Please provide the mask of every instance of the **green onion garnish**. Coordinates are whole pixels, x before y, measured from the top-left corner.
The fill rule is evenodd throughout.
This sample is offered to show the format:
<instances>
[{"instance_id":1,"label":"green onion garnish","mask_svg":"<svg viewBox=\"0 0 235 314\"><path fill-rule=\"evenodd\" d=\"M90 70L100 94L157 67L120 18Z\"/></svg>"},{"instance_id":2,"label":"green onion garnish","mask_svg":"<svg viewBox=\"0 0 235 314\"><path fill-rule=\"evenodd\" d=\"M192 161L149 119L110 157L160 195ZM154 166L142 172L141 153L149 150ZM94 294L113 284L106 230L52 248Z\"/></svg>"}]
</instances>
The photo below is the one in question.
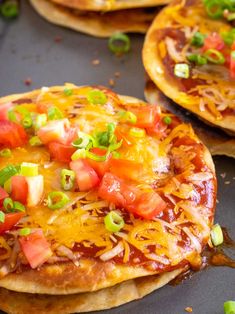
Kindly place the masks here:
<instances>
[{"instance_id":1,"label":"green onion garnish","mask_svg":"<svg viewBox=\"0 0 235 314\"><path fill-rule=\"evenodd\" d=\"M233 21L235 18L235 13L231 13L227 15L226 18L228 21Z\"/></svg>"},{"instance_id":2,"label":"green onion garnish","mask_svg":"<svg viewBox=\"0 0 235 314\"><path fill-rule=\"evenodd\" d=\"M63 189L67 191L72 189L74 185L75 177L75 172L71 170L66 169L62 169L61 174L61 185Z\"/></svg>"},{"instance_id":3,"label":"green onion garnish","mask_svg":"<svg viewBox=\"0 0 235 314\"><path fill-rule=\"evenodd\" d=\"M219 224L215 224L212 228L211 232L210 236L211 234L211 239L214 246L217 246L223 243L223 233L221 228Z\"/></svg>"},{"instance_id":4,"label":"green onion garnish","mask_svg":"<svg viewBox=\"0 0 235 314\"><path fill-rule=\"evenodd\" d=\"M9 195L11 192L11 178L7 180L4 184L4 189Z\"/></svg>"},{"instance_id":5,"label":"green onion garnish","mask_svg":"<svg viewBox=\"0 0 235 314\"><path fill-rule=\"evenodd\" d=\"M32 163L23 162L21 165L20 172L21 175L26 176L37 176L38 174L38 164Z\"/></svg>"},{"instance_id":6,"label":"green onion garnish","mask_svg":"<svg viewBox=\"0 0 235 314\"><path fill-rule=\"evenodd\" d=\"M10 198L8 197L4 199L3 204L4 209L8 212L10 212L14 211L14 201Z\"/></svg>"},{"instance_id":7,"label":"green onion garnish","mask_svg":"<svg viewBox=\"0 0 235 314\"><path fill-rule=\"evenodd\" d=\"M23 228L19 230L19 235L22 236L27 236L31 233L31 229L26 227L27 228Z\"/></svg>"},{"instance_id":8,"label":"green onion garnish","mask_svg":"<svg viewBox=\"0 0 235 314\"><path fill-rule=\"evenodd\" d=\"M235 301L229 301L231 300L227 301L224 303L224 313L227 314L235 314Z\"/></svg>"},{"instance_id":9,"label":"green onion garnish","mask_svg":"<svg viewBox=\"0 0 235 314\"><path fill-rule=\"evenodd\" d=\"M228 32L223 32L221 35L223 39L223 40L225 43L226 44L230 46L232 45L235 40L235 28L233 28Z\"/></svg>"},{"instance_id":10,"label":"green onion garnish","mask_svg":"<svg viewBox=\"0 0 235 314\"><path fill-rule=\"evenodd\" d=\"M11 0L9 0L7 1L1 5L0 6L0 11L3 16L7 18L14 18L18 16L19 12L19 6L17 2L18 1Z\"/></svg>"},{"instance_id":11,"label":"green onion garnish","mask_svg":"<svg viewBox=\"0 0 235 314\"><path fill-rule=\"evenodd\" d=\"M180 78L184 78L185 79L189 78L189 65L185 63L180 63L182 64L175 64L174 71L174 75Z\"/></svg>"},{"instance_id":12,"label":"green onion garnish","mask_svg":"<svg viewBox=\"0 0 235 314\"><path fill-rule=\"evenodd\" d=\"M232 50L231 55L232 60L235 60L235 51L233 51Z\"/></svg>"},{"instance_id":13,"label":"green onion garnish","mask_svg":"<svg viewBox=\"0 0 235 314\"><path fill-rule=\"evenodd\" d=\"M63 119L64 117L63 113L56 107L52 106L53 107L49 107L47 114L48 115L48 119L51 120L56 120Z\"/></svg>"},{"instance_id":14,"label":"green onion garnish","mask_svg":"<svg viewBox=\"0 0 235 314\"><path fill-rule=\"evenodd\" d=\"M36 131L37 131L47 123L47 115L45 114L39 114L38 116L37 114L34 125Z\"/></svg>"},{"instance_id":15,"label":"green onion garnish","mask_svg":"<svg viewBox=\"0 0 235 314\"><path fill-rule=\"evenodd\" d=\"M24 128L28 128L32 127L33 123L33 121L30 115L25 117L24 117L21 123L22 124Z\"/></svg>"},{"instance_id":16,"label":"green onion garnish","mask_svg":"<svg viewBox=\"0 0 235 314\"><path fill-rule=\"evenodd\" d=\"M67 88L64 88L64 91L63 91L66 96L71 96L73 94L73 90L69 88L65 87Z\"/></svg>"},{"instance_id":17,"label":"green onion garnish","mask_svg":"<svg viewBox=\"0 0 235 314\"><path fill-rule=\"evenodd\" d=\"M110 152L112 152L118 149L122 146L123 140L118 141L120 142L116 142L116 141L113 143L109 145L108 150Z\"/></svg>"},{"instance_id":18,"label":"green onion garnish","mask_svg":"<svg viewBox=\"0 0 235 314\"><path fill-rule=\"evenodd\" d=\"M125 224L123 219L117 212L113 211L111 211L105 216L104 221L106 229L111 232L117 232L121 230L124 226L124 224Z\"/></svg>"},{"instance_id":19,"label":"green onion garnish","mask_svg":"<svg viewBox=\"0 0 235 314\"><path fill-rule=\"evenodd\" d=\"M192 54L188 56L187 59L191 62L193 62L198 65L202 65L207 64L207 58L204 57L198 54Z\"/></svg>"},{"instance_id":20,"label":"green onion garnish","mask_svg":"<svg viewBox=\"0 0 235 314\"><path fill-rule=\"evenodd\" d=\"M87 151L86 152L86 157L95 161L102 162L106 160L107 159L107 155L102 155L104 156L97 155L91 152Z\"/></svg>"},{"instance_id":21,"label":"green onion garnish","mask_svg":"<svg viewBox=\"0 0 235 314\"><path fill-rule=\"evenodd\" d=\"M126 53L130 50L131 46L130 38L125 34L120 32L117 32L110 37L108 42L108 46L111 52L118 54Z\"/></svg>"},{"instance_id":22,"label":"green onion garnish","mask_svg":"<svg viewBox=\"0 0 235 314\"><path fill-rule=\"evenodd\" d=\"M21 212L25 212L25 207L22 203L15 201L14 204L14 210L17 211Z\"/></svg>"},{"instance_id":23,"label":"green onion garnish","mask_svg":"<svg viewBox=\"0 0 235 314\"><path fill-rule=\"evenodd\" d=\"M10 149L6 148L7 149L2 149L0 152L0 157L8 158L12 156L12 153Z\"/></svg>"},{"instance_id":24,"label":"green onion garnish","mask_svg":"<svg viewBox=\"0 0 235 314\"><path fill-rule=\"evenodd\" d=\"M30 138L29 143L31 146L41 146L43 144L39 138L38 136L32 136L34 137Z\"/></svg>"},{"instance_id":25,"label":"green onion garnish","mask_svg":"<svg viewBox=\"0 0 235 314\"><path fill-rule=\"evenodd\" d=\"M18 122L16 115L13 109L12 109L8 111L8 119L12 122Z\"/></svg>"},{"instance_id":26,"label":"green onion garnish","mask_svg":"<svg viewBox=\"0 0 235 314\"><path fill-rule=\"evenodd\" d=\"M208 49L204 54L204 55L209 62L216 64L223 64L225 63L225 59L222 53L215 49Z\"/></svg>"},{"instance_id":27,"label":"green onion garnish","mask_svg":"<svg viewBox=\"0 0 235 314\"><path fill-rule=\"evenodd\" d=\"M137 122L137 118L135 114L129 111L120 111L119 114L119 120L124 123L130 123L135 124Z\"/></svg>"},{"instance_id":28,"label":"green onion garnish","mask_svg":"<svg viewBox=\"0 0 235 314\"><path fill-rule=\"evenodd\" d=\"M74 147L79 148L87 148L87 146L91 143L92 143L91 147L95 142L95 140L92 136L82 132L78 132L78 139L75 140L72 144Z\"/></svg>"},{"instance_id":29,"label":"green onion garnish","mask_svg":"<svg viewBox=\"0 0 235 314\"><path fill-rule=\"evenodd\" d=\"M170 125L172 122L172 118L170 116L166 116L163 118L163 122L167 125Z\"/></svg>"},{"instance_id":30,"label":"green onion garnish","mask_svg":"<svg viewBox=\"0 0 235 314\"><path fill-rule=\"evenodd\" d=\"M129 134L134 137L141 138L145 137L146 133L147 132L143 129L135 127L134 127L130 129Z\"/></svg>"},{"instance_id":31,"label":"green onion garnish","mask_svg":"<svg viewBox=\"0 0 235 314\"><path fill-rule=\"evenodd\" d=\"M48 194L48 200L47 198L48 203L48 207L51 209L56 210L54 209L59 209L65 206L69 201L69 197L64 193L60 191L53 191Z\"/></svg>"},{"instance_id":32,"label":"green onion garnish","mask_svg":"<svg viewBox=\"0 0 235 314\"><path fill-rule=\"evenodd\" d=\"M204 44L205 35L199 32L196 32L193 37L191 43L193 45L197 47L202 47Z\"/></svg>"},{"instance_id":33,"label":"green onion garnish","mask_svg":"<svg viewBox=\"0 0 235 314\"><path fill-rule=\"evenodd\" d=\"M5 213L2 211L0 211L0 223L4 223L5 221Z\"/></svg>"},{"instance_id":34,"label":"green onion garnish","mask_svg":"<svg viewBox=\"0 0 235 314\"><path fill-rule=\"evenodd\" d=\"M87 99L90 104L98 105L102 105L106 104L107 100L107 97L103 91L99 90L92 89L94 90L90 90L87 95Z\"/></svg>"},{"instance_id":35,"label":"green onion garnish","mask_svg":"<svg viewBox=\"0 0 235 314\"><path fill-rule=\"evenodd\" d=\"M72 160L76 160L82 158L86 158L86 151L83 147L83 149L79 149L75 151L71 157Z\"/></svg>"},{"instance_id":36,"label":"green onion garnish","mask_svg":"<svg viewBox=\"0 0 235 314\"><path fill-rule=\"evenodd\" d=\"M11 165L9 165L4 168L0 170L0 186L3 186L5 182L11 178L13 176L18 173L19 170L18 167Z\"/></svg>"},{"instance_id":37,"label":"green onion garnish","mask_svg":"<svg viewBox=\"0 0 235 314\"><path fill-rule=\"evenodd\" d=\"M204 0L204 6L205 4L207 14L212 18L216 19L219 18L223 17L223 12L226 7L223 7L223 0Z\"/></svg>"}]
</instances>

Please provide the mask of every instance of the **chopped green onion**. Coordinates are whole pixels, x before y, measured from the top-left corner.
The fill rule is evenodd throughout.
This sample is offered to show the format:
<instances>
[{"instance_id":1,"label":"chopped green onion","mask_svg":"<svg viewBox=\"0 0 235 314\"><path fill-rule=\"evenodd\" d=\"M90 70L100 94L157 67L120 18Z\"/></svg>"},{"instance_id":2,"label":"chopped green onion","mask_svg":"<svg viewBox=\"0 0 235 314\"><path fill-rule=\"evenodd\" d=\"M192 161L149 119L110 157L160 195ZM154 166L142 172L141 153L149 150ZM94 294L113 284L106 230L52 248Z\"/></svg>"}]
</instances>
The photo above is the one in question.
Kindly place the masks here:
<instances>
[{"instance_id":1,"label":"chopped green onion","mask_svg":"<svg viewBox=\"0 0 235 314\"><path fill-rule=\"evenodd\" d=\"M15 201L14 204L14 211L25 212L25 206L19 202Z\"/></svg>"},{"instance_id":2,"label":"chopped green onion","mask_svg":"<svg viewBox=\"0 0 235 314\"><path fill-rule=\"evenodd\" d=\"M48 207L51 209L56 210L54 209L59 209L65 206L69 201L69 197L64 193L60 191L53 191L48 194L48 200L47 198L48 203Z\"/></svg>"},{"instance_id":3,"label":"chopped green onion","mask_svg":"<svg viewBox=\"0 0 235 314\"><path fill-rule=\"evenodd\" d=\"M225 59L222 53L215 49L208 49L204 54L204 55L207 59L209 62L217 64L223 64L225 63Z\"/></svg>"},{"instance_id":4,"label":"chopped green onion","mask_svg":"<svg viewBox=\"0 0 235 314\"><path fill-rule=\"evenodd\" d=\"M197 47L202 47L204 44L205 35L199 32L196 32L193 37L191 43L193 45Z\"/></svg>"},{"instance_id":5,"label":"chopped green onion","mask_svg":"<svg viewBox=\"0 0 235 314\"><path fill-rule=\"evenodd\" d=\"M202 65L207 64L207 59L204 57L198 54L192 54L188 56L187 59L191 62L193 62L198 65Z\"/></svg>"},{"instance_id":6,"label":"chopped green onion","mask_svg":"<svg viewBox=\"0 0 235 314\"><path fill-rule=\"evenodd\" d=\"M4 187L5 191L9 194L11 193L11 178L9 179L4 183Z\"/></svg>"},{"instance_id":7,"label":"chopped green onion","mask_svg":"<svg viewBox=\"0 0 235 314\"><path fill-rule=\"evenodd\" d=\"M111 211L105 216L104 221L106 229L111 232L117 232L121 230L124 226L124 224L125 224L123 219L117 212L113 211Z\"/></svg>"},{"instance_id":8,"label":"chopped green onion","mask_svg":"<svg viewBox=\"0 0 235 314\"><path fill-rule=\"evenodd\" d=\"M23 228L19 230L19 235L22 236L27 236L31 233L31 229L29 228Z\"/></svg>"},{"instance_id":9,"label":"chopped green onion","mask_svg":"<svg viewBox=\"0 0 235 314\"><path fill-rule=\"evenodd\" d=\"M108 150L110 152L112 152L118 149L122 146L123 140L118 141L120 142L114 142L114 143L109 145Z\"/></svg>"},{"instance_id":10,"label":"chopped green onion","mask_svg":"<svg viewBox=\"0 0 235 314\"><path fill-rule=\"evenodd\" d=\"M38 136L32 136L34 137L30 138L29 143L31 146L41 146L43 144L39 138Z\"/></svg>"},{"instance_id":11,"label":"chopped green onion","mask_svg":"<svg viewBox=\"0 0 235 314\"><path fill-rule=\"evenodd\" d=\"M14 18L18 16L19 12L19 7L17 1L11 0L12 1L7 1L0 6L0 10L2 15L7 18Z\"/></svg>"},{"instance_id":12,"label":"chopped green onion","mask_svg":"<svg viewBox=\"0 0 235 314\"><path fill-rule=\"evenodd\" d=\"M235 51L233 51L232 50L231 55L232 60L235 60Z\"/></svg>"},{"instance_id":13,"label":"chopped green onion","mask_svg":"<svg viewBox=\"0 0 235 314\"><path fill-rule=\"evenodd\" d=\"M126 53L130 50L131 46L130 38L126 34L119 32L117 32L110 37L108 42L108 46L111 52L118 54Z\"/></svg>"},{"instance_id":14,"label":"chopped green onion","mask_svg":"<svg viewBox=\"0 0 235 314\"><path fill-rule=\"evenodd\" d=\"M37 176L38 174L38 164L23 162L21 165L20 174L24 176Z\"/></svg>"},{"instance_id":15,"label":"chopped green onion","mask_svg":"<svg viewBox=\"0 0 235 314\"><path fill-rule=\"evenodd\" d=\"M13 176L18 173L19 170L18 167L11 165L9 165L4 168L0 170L0 186L3 186L5 182L11 178Z\"/></svg>"},{"instance_id":16,"label":"chopped green onion","mask_svg":"<svg viewBox=\"0 0 235 314\"><path fill-rule=\"evenodd\" d=\"M223 233L221 228L219 224L215 224L212 228L211 233L211 239L214 246L217 246L223 243Z\"/></svg>"},{"instance_id":17,"label":"chopped green onion","mask_svg":"<svg viewBox=\"0 0 235 314\"><path fill-rule=\"evenodd\" d=\"M75 151L71 157L72 160L76 160L82 158L86 158L86 151L83 147L83 149L79 149Z\"/></svg>"},{"instance_id":18,"label":"chopped green onion","mask_svg":"<svg viewBox=\"0 0 235 314\"><path fill-rule=\"evenodd\" d=\"M215 19L223 17L223 12L226 7L223 7L223 4L221 0L213 0L207 1L209 0L204 0L204 4L206 8L206 11L207 13L210 17Z\"/></svg>"},{"instance_id":19,"label":"chopped green onion","mask_svg":"<svg viewBox=\"0 0 235 314\"><path fill-rule=\"evenodd\" d=\"M71 170L66 169L62 169L61 174L61 185L63 189L67 191L72 189L74 185L75 177L75 172Z\"/></svg>"},{"instance_id":20,"label":"chopped green onion","mask_svg":"<svg viewBox=\"0 0 235 314\"><path fill-rule=\"evenodd\" d=\"M167 125L170 125L172 122L172 118L170 116L166 116L163 118L163 122Z\"/></svg>"},{"instance_id":21,"label":"chopped green onion","mask_svg":"<svg viewBox=\"0 0 235 314\"><path fill-rule=\"evenodd\" d=\"M227 314L235 314L235 301L234 301L228 300L230 301L226 301L224 304L224 313Z\"/></svg>"},{"instance_id":22,"label":"chopped green onion","mask_svg":"<svg viewBox=\"0 0 235 314\"><path fill-rule=\"evenodd\" d=\"M92 89L94 90L90 90L87 95L87 99L90 104L98 105L102 105L106 104L107 100L107 97L103 91L99 90Z\"/></svg>"},{"instance_id":23,"label":"chopped green onion","mask_svg":"<svg viewBox=\"0 0 235 314\"><path fill-rule=\"evenodd\" d=\"M9 110L8 113L8 119L12 122L18 122L16 115L13 109L11 110Z\"/></svg>"},{"instance_id":24,"label":"chopped green onion","mask_svg":"<svg viewBox=\"0 0 235 314\"><path fill-rule=\"evenodd\" d=\"M225 18L229 21L233 21L235 18L235 13L230 13L232 14L227 14L229 15Z\"/></svg>"},{"instance_id":25,"label":"chopped green onion","mask_svg":"<svg viewBox=\"0 0 235 314\"><path fill-rule=\"evenodd\" d=\"M102 162L106 160L107 159L107 155L102 155L104 156L97 155L91 152L87 151L86 152L86 157L93 160L100 162Z\"/></svg>"},{"instance_id":26,"label":"chopped green onion","mask_svg":"<svg viewBox=\"0 0 235 314\"><path fill-rule=\"evenodd\" d=\"M185 63L180 63L182 64L175 64L174 71L174 75L180 78L185 78L185 79L189 78L189 65Z\"/></svg>"},{"instance_id":27,"label":"chopped green onion","mask_svg":"<svg viewBox=\"0 0 235 314\"><path fill-rule=\"evenodd\" d=\"M116 159L119 159L121 155L119 152L115 151L112 152L112 157Z\"/></svg>"},{"instance_id":28,"label":"chopped green onion","mask_svg":"<svg viewBox=\"0 0 235 314\"><path fill-rule=\"evenodd\" d=\"M135 114L129 111L120 111L119 113L119 117L120 121L126 123L130 123L135 124L137 122L137 118Z\"/></svg>"},{"instance_id":29,"label":"chopped green onion","mask_svg":"<svg viewBox=\"0 0 235 314\"><path fill-rule=\"evenodd\" d=\"M14 203L12 199L8 197L6 198L5 198L3 202L3 206L7 212L12 212L14 209Z\"/></svg>"},{"instance_id":30,"label":"chopped green onion","mask_svg":"<svg viewBox=\"0 0 235 314\"><path fill-rule=\"evenodd\" d=\"M29 128L33 125L33 121L30 115L29 115L25 117L24 117L21 123L22 124L24 128Z\"/></svg>"},{"instance_id":31,"label":"chopped green onion","mask_svg":"<svg viewBox=\"0 0 235 314\"><path fill-rule=\"evenodd\" d=\"M147 132L143 129L134 127L130 129L129 134L134 137L141 138L145 137L146 133Z\"/></svg>"},{"instance_id":32,"label":"chopped green onion","mask_svg":"<svg viewBox=\"0 0 235 314\"><path fill-rule=\"evenodd\" d=\"M225 43L226 44L230 46L232 45L235 40L235 28L233 28L228 32L223 32L221 35L223 39L223 40Z\"/></svg>"},{"instance_id":33,"label":"chopped green onion","mask_svg":"<svg viewBox=\"0 0 235 314\"><path fill-rule=\"evenodd\" d=\"M82 132L78 132L78 139L77 139L72 143L72 147L73 146L77 148L87 148L87 146L91 143L92 143L91 147L92 146L95 144L95 140L92 136Z\"/></svg>"},{"instance_id":34,"label":"chopped green onion","mask_svg":"<svg viewBox=\"0 0 235 314\"><path fill-rule=\"evenodd\" d=\"M64 117L63 113L56 107L52 106L53 107L49 107L47 114L48 115L48 119L51 120L56 120L63 119Z\"/></svg>"},{"instance_id":35,"label":"chopped green onion","mask_svg":"<svg viewBox=\"0 0 235 314\"><path fill-rule=\"evenodd\" d=\"M2 149L0 152L0 157L2 157L7 158L12 156L12 153L10 149L6 148L7 149Z\"/></svg>"},{"instance_id":36,"label":"chopped green onion","mask_svg":"<svg viewBox=\"0 0 235 314\"><path fill-rule=\"evenodd\" d=\"M35 122L34 126L36 131L37 131L47 123L47 115L45 114L40 114L36 116Z\"/></svg>"},{"instance_id":37,"label":"chopped green onion","mask_svg":"<svg viewBox=\"0 0 235 314\"><path fill-rule=\"evenodd\" d=\"M2 211L0 211L0 223L4 223L5 221L5 213Z\"/></svg>"},{"instance_id":38,"label":"chopped green onion","mask_svg":"<svg viewBox=\"0 0 235 314\"><path fill-rule=\"evenodd\" d=\"M69 88L66 87L64 90L64 94L67 96L71 96L73 94L73 90Z\"/></svg>"}]
</instances>

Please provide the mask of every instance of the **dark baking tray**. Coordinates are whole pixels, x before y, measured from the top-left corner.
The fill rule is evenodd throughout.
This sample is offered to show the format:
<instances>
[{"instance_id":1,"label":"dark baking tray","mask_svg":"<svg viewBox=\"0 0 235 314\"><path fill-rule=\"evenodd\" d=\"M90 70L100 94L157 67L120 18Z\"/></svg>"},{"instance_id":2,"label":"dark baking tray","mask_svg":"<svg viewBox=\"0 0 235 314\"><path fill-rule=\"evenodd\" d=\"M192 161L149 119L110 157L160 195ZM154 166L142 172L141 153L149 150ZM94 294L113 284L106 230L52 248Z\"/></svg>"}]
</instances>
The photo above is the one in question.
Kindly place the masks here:
<instances>
[{"instance_id":1,"label":"dark baking tray","mask_svg":"<svg viewBox=\"0 0 235 314\"><path fill-rule=\"evenodd\" d=\"M114 57L107 48L107 40L94 38L49 24L38 16L26 1L22 1L21 14L17 20L9 22L0 20L0 96L46 86L61 84L65 82L73 82L77 84L95 84L108 85L110 78L114 78L114 72L120 72L120 77L115 79L116 84L114 90L120 93L135 96L143 99L144 83L144 72L141 60L141 50L144 36L131 35L132 51L121 58ZM223 302L229 299L235 299L235 270L227 267L210 267L205 270L197 273L190 279L174 287L168 285L157 291L152 293L141 300L135 301L112 310L100 312L114 314L122 313L137 314L176 314L185 313L184 308L188 306L193 306L193 314L223 314ZM218 197L219 203L217 207L216 219L221 225L226 227L230 234L235 240L235 160L225 157L214 158L217 171L219 192ZM95 59L100 59L100 65L94 66L90 63ZM32 81L31 86L26 86L24 80L30 77ZM220 174L226 173L226 177L222 178ZM231 184L225 184L228 180Z\"/></svg>"}]
</instances>

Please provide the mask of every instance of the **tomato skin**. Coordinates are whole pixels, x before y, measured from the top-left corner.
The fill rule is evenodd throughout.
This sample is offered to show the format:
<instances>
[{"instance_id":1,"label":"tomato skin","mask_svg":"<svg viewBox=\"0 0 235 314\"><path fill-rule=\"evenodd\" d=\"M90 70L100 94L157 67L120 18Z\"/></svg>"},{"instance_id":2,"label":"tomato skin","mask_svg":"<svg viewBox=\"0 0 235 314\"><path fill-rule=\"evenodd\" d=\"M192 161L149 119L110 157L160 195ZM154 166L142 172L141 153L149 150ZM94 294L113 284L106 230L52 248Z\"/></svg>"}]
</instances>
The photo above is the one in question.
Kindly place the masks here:
<instances>
[{"instance_id":1,"label":"tomato skin","mask_svg":"<svg viewBox=\"0 0 235 314\"><path fill-rule=\"evenodd\" d=\"M11 213L5 214L5 219L4 223L0 223L0 234L2 234L7 231L11 230L19 221L23 216L24 218L25 213L19 212L15 213Z\"/></svg>"},{"instance_id":2,"label":"tomato skin","mask_svg":"<svg viewBox=\"0 0 235 314\"><path fill-rule=\"evenodd\" d=\"M93 160L89 158L86 159L87 163L94 169L99 176L99 177L103 177L103 176L108 170L110 166L111 154L110 154L105 161L100 162L98 161ZM105 149L96 148L92 148L91 151L93 153L99 156L104 156L107 152L107 150Z\"/></svg>"},{"instance_id":3,"label":"tomato skin","mask_svg":"<svg viewBox=\"0 0 235 314\"><path fill-rule=\"evenodd\" d=\"M1 104L0 107L0 120L8 120L8 113L9 109L10 109L15 105L11 102L7 102L9 103Z\"/></svg>"},{"instance_id":4,"label":"tomato skin","mask_svg":"<svg viewBox=\"0 0 235 314\"><path fill-rule=\"evenodd\" d=\"M4 205L3 204L4 199L8 197L9 196L7 192L1 187L0 188L0 206Z\"/></svg>"},{"instance_id":5,"label":"tomato skin","mask_svg":"<svg viewBox=\"0 0 235 314\"><path fill-rule=\"evenodd\" d=\"M148 106L137 108L131 108L130 111L134 113L136 115L137 119L135 126L142 128L149 128L154 126L160 119L160 110L158 106L154 105L148 105Z\"/></svg>"},{"instance_id":6,"label":"tomato skin","mask_svg":"<svg viewBox=\"0 0 235 314\"><path fill-rule=\"evenodd\" d=\"M213 32L213 33L209 35L205 38L203 47L201 48L203 52L204 52L209 49L215 49L221 51L225 46L225 44L223 40L219 34L215 32Z\"/></svg>"},{"instance_id":7,"label":"tomato skin","mask_svg":"<svg viewBox=\"0 0 235 314\"><path fill-rule=\"evenodd\" d=\"M80 191L88 191L93 188L99 185L100 181L98 175L94 169L88 164L86 160L82 159L78 159L78 160L70 162L70 168L75 172L76 176L76 181L78 185Z\"/></svg>"},{"instance_id":8,"label":"tomato skin","mask_svg":"<svg viewBox=\"0 0 235 314\"><path fill-rule=\"evenodd\" d=\"M52 254L52 252L50 246L45 237L43 234L42 230L38 230L26 236L19 237L19 242L22 250L25 256L31 267L32 268L34 269L40 266L48 260L48 259Z\"/></svg>"},{"instance_id":9,"label":"tomato skin","mask_svg":"<svg viewBox=\"0 0 235 314\"><path fill-rule=\"evenodd\" d=\"M22 204L26 204L27 200L28 192L28 187L27 182L24 176L20 176L20 175L18 176L13 176L11 179L11 196L14 201L18 201L22 203Z\"/></svg>"},{"instance_id":10,"label":"tomato skin","mask_svg":"<svg viewBox=\"0 0 235 314\"><path fill-rule=\"evenodd\" d=\"M140 163L133 161L121 159L111 159L110 164L110 169L109 171L113 174L123 179L130 180L138 180L143 174L143 165Z\"/></svg>"},{"instance_id":11,"label":"tomato skin","mask_svg":"<svg viewBox=\"0 0 235 314\"><path fill-rule=\"evenodd\" d=\"M14 148L22 146L26 144L28 137L24 129L21 125L15 123L7 120L0 120L0 147Z\"/></svg>"},{"instance_id":12,"label":"tomato skin","mask_svg":"<svg viewBox=\"0 0 235 314\"><path fill-rule=\"evenodd\" d=\"M68 163L71 161L71 157L72 155L76 150L77 149L70 145L67 145L63 144L56 142L52 142L48 144L48 149L52 158L58 161Z\"/></svg>"}]
</instances>

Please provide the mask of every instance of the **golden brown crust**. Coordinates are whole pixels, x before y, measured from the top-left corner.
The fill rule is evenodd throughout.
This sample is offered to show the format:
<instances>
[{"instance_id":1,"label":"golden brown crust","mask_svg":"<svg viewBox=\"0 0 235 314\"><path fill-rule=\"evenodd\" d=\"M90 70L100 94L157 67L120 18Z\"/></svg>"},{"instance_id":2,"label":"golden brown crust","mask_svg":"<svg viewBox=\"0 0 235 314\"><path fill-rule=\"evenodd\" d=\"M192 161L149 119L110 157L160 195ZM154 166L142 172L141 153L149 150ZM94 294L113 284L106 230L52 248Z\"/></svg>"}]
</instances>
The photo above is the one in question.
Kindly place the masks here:
<instances>
[{"instance_id":1,"label":"golden brown crust","mask_svg":"<svg viewBox=\"0 0 235 314\"><path fill-rule=\"evenodd\" d=\"M151 12L147 12L142 9L133 9L106 13L75 11L51 2L47 0L30 0L31 4L40 15L51 23L70 28L74 30L98 37L110 37L114 33L119 31L122 32L130 32L145 33L153 19L157 11L154 8Z\"/></svg>"},{"instance_id":2,"label":"golden brown crust","mask_svg":"<svg viewBox=\"0 0 235 314\"><path fill-rule=\"evenodd\" d=\"M179 90L178 81L174 78L169 79L169 77L166 73L166 69L163 64L162 59L159 53L158 46L158 42L156 39L156 34L158 30L163 29L167 27L171 27L172 20L170 18L169 8L173 7L179 4L180 1L174 1L172 4L165 8L157 15L147 33L145 40L143 51L143 60L144 66L148 74L153 81L160 89L163 93L167 95L175 102L179 105L188 110L199 116L203 120L210 124L221 128L228 133L234 135L235 133L235 115L228 115L224 116L221 120L217 119L208 111L199 111L199 98L195 98L195 97ZM209 20L212 29L214 24L215 25L214 29L218 29L220 24L221 23L217 21Z\"/></svg>"}]
</instances>

